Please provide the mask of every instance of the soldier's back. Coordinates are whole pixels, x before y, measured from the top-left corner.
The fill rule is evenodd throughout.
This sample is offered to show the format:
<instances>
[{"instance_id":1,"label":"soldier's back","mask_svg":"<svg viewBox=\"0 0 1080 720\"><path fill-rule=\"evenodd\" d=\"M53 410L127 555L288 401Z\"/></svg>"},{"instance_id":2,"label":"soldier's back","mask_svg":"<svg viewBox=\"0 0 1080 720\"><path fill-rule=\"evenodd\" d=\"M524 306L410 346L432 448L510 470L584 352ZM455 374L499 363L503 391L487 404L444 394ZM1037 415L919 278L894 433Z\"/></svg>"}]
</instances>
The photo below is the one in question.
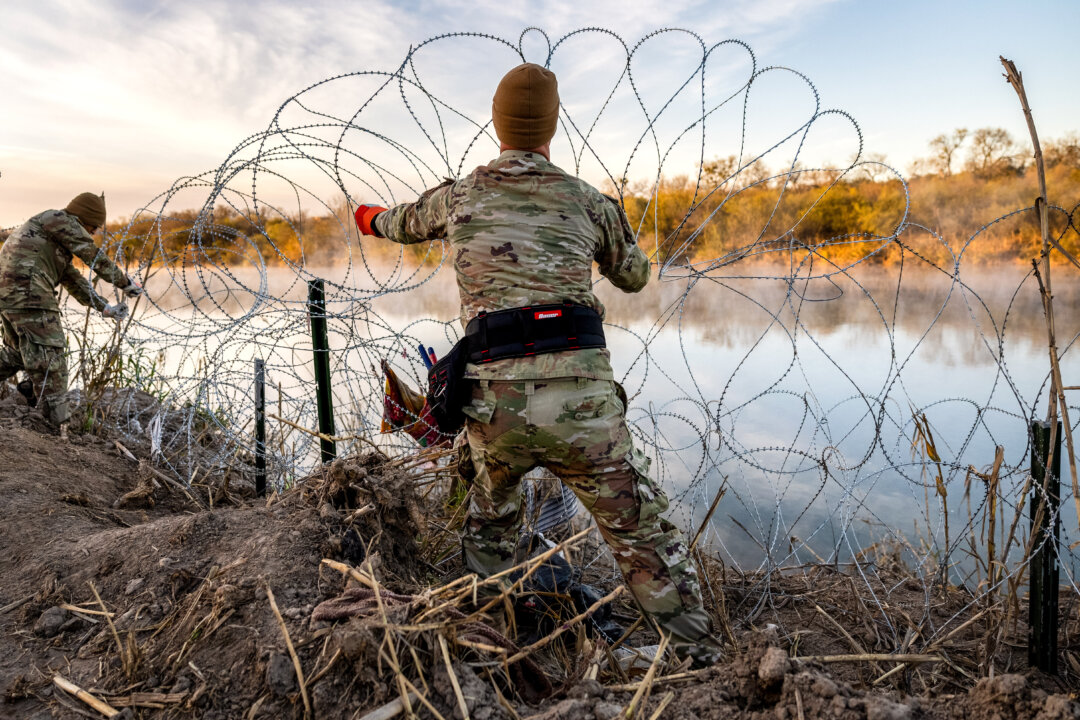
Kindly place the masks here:
<instances>
[{"instance_id":1,"label":"soldier's back","mask_svg":"<svg viewBox=\"0 0 1080 720\"><path fill-rule=\"evenodd\" d=\"M51 239L52 228L76 222L71 216L60 210L47 210L32 217L8 237L0 249L0 308L59 310L58 302L54 291L64 270L71 261L71 254L61 245Z\"/></svg>"},{"instance_id":2,"label":"soldier's back","mask_svg":"<svg viewBox=\"0 0 1080 720\"><path fill-rule=\"evenodd\" d=\"M591 206L603 197L535 152L506 151L493 164L480 167L455 185L452 197L452 222L448 223L448 239L452 245L465 319L473 318L480 312L570 300L603 312L603 307L592 292L592 264L599 242Z\"/></svg>"}]
</instances>

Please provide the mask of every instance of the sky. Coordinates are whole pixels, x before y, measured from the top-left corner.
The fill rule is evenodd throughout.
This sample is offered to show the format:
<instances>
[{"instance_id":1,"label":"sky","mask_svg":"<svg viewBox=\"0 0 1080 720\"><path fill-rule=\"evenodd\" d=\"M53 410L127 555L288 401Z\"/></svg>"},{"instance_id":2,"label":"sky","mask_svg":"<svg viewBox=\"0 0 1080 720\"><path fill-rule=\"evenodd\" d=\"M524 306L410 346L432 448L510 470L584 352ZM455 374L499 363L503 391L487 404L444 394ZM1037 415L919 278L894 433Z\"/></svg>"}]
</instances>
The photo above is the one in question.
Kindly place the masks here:
<instances>
[{"instance_id":1,"label":"sky","mask_svg":"<svg viewBox=\"0 0 1080 720\"><path fill-rule=\"evenodd\" d=\"M741 106L729 105L709 119L709 135L680 136L703 101L692 85L665 112L655 144L641 143L643 122L624 81L591 138L597 160L572 163L577 148L556 142L554 160L598 184L606 174L648 178L662 160L665 173L692 172L697 161L738 153L740 140L757 153L785 137L813 112L813 95L796 71L812 81L823 109L842 109L858 123L867 152L905 172L934 135L959 127L1000 126L1026 141L1027 132L1015 93L1004 80L998 55L1013 59L1022 72L1041 138L1054 138L1080 128L1080 96L1073 87L1080 49L1074 38L1080 4L1072 0L1017 2L830 0L589 1L448 0L412 2L317 0L204 0L199 3L141 0L4 0L0 51L0 228L15 226L42 209L61 207L79 191L105 191L112 218L151 206L181 178L195 176L251 154L244 140L266 129L282 102L311 85L334 76L368 70L395 71L410 50L435 35L462 30L490 35L516 44L525 27L540 27L552 41L582 27L609 29L630 46L659 28L683 28L696 34L709 47L731 38L751 46L758 70L775 65L788 69L762 73L741 134ZM352 195L385 202L402 200L440 173L429 142L409 123L399 93L390 87L360 115L367 131L346 137L356 171L345 182ZM443 41L417 50L417 65L426 90L483 123L497 78L518 61L504 43L477 39ZM566 106L580 122L597 114L627 56L609 35L591 33L572 37L551 56ZM644 43L631 61L636 90L653 113L692 73L701 51L686 33L665 33ZM378 78L336 80L309 92L303 112L294 104L284 116L300 126L321 112L338 117L358 109ZM857 146L856 136L842 115L820 121L799 153L803 164L845 163ZM746 54L729 44L711 55L705 92L710 104L749 77ZM367 153L401 165L405 154L377 138L392 137L432 167L391 187L377 187L364 177ZM311 163L285 161L275 167L284 180L259 188L268 199L289 194L283 181L299 178L311 195L297 203L329 202L336 187ZM473 131L448 121L446 130L455 159L465 157ZM169 198L170 207L195 207L208 193L196 187ZM526 59L545 62L547 46L535 31L525 38ZM768 155L770 165L782 164L796 152L790 143ZM467 153L469 162L493 156L489 139ZM432 124L414 93L413 110Z\"/></svg>"}]
</instances>

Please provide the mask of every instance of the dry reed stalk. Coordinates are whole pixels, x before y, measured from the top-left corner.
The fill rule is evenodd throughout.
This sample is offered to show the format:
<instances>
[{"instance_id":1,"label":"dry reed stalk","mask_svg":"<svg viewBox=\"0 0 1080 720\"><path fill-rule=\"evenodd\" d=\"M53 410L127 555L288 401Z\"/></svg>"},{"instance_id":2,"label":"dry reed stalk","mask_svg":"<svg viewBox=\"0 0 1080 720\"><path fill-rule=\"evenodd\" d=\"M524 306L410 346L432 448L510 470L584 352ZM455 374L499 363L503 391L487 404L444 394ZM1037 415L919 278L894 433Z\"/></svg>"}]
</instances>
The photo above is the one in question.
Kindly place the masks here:
<instances>
[{"instance_id":1,"label":"dry reed stalk","mask_svg":"<svg viewBox=\"0 0 1080 720\"><path fill-rule=\"evenodd\" d=\"M811 601L817 611L828 620L832 623L832 624L846 639L858 656L867 656L869 655L860 643L837 621L815 602ZM875 664L874 666L878 673L882 672L881 668Z\"/></svg>"},{"instance_id":2,"label":"dry reed stalk","mask_svg":"<svg viewBox=\"0 0 1080 720\"><path fill-rule=\"evenodd\" d=\"M515 720L521 720L520 715L509 701L505 697L502 693L489 668L484 668L485 673L493 689L500 704L511 716Z\"/></svg>"},{"instance_id":3,"label":"dry reed stalk","mask_svg":"<svg viewBox=\"0 0 1080 720\"><path fill-rule=\"evenodd\" d=\"M675 693L669 691L661 700L657 708L650 716L649 720L659 720L665 710L675 697Z\"/></svg>"},{"instance_id":4,"label":"dry reed stalk","mask_svg":"<svg viewBox=\"0 0 1080 720\"><path fill-rule=\"evenodd\" d=\"M1001 563L997 562L995 543L997 500L1000 479L999 478L1000 469L1003 463L1004 448L996 445L995 458L991 470L987 478L987 494L989 499L988 516L987 550L988 564L988 590L991 602L996 594L998 570L1003 568L1004 556Z\"/></svg>"},{"instance_id":5,"label":"dry reed stalk","mask_svg":"<svg viewBox=\"0 0 1080 720\"><path fill-rule=\"evenodd\" d=\"M494 597L486 604L472 613L469 617L474 618L499 604L508 604L510 595L523 587L525 582L551 557L591 533L593 527L591 526L563 541L544 552L517 565L495 574L479 582L470 589L475 598L476 587L497 583L499 579L521 569L526 568L522 576L508 587L504 588L499 595Z\"/></svg>"},{"instance_id":6,"label":"dry reed stalk","mask_svg":"<svg viewBox=\"0 0 1080 720\"><path fill-rule=\"evenodd\" d=\"M406 709L406 703L403 703L402 698L399 697L373 710L356 719L359 720L389 720L401 714Z\"/></svg>"},{"instance_id":7,"label":"dry reed stalk","mask_svg":"<svg viewBox=\"0 0 1080 720\"><path fill-rule=\"evenodd\" d=\"M711 667L697 669L670 674L653 679L653 685L661 685L673 682L679 682L688 680L692 680L711 670ZM638 690L644 680L629 683L608 685L604 688L613 692L630 692Z\"/></svg>"},{"instance_id":8,"label":"dry reed stalk","mask_svg":"<svg viewBox=\"0 0 1080 720\"><path fill-rule=\"evenodd\" d=\"M897 662L911 664L946 662L944 656L925 654L899 654L877 653L861 653L849 655L827 655L803 656L792 659L804 662L817 662L823 664L849 662L868 662L872 663L883 662Z\"/></svg>"},{"instance_id":9,"label":"dry reed stalk","mask_svg":"<svg viewBox=\"0 0 1080 720\"><path fill-rule=\"evenodd\" d=\"M615 671L619 678L624 683L629 683L629 676L615 656L611 648L604 645L602 645L609 668ZM599 674L599 668L596 673Z\"/></svg>"},{"instance_id":10,"label":"dry reed stalk","mask_svg":"<svg viewBox=\"0 0 1080 720\"><path fill-rule=\"evenodd\" d=\"M322 564L349 576L356 581L377 592L379 585L375 580L359 570L343 563L329 559L323 558Z\"/></svg>"},{"instance_id":11,"label":"dry reed stalk","mask_svg":"<svg viewBox=\"0 0 1080 720\"><path fill-rule=\"evenodd\" d=\"M425 696L431 692L426 680L423 670L424 665L421 661L416 651L415 647L410 644L408 647L410 655L411 656L421 684L423 692Z\"/></svg>"},{"instance_id":12,"label":"dry reed stalk","mask_svg":"<svg viewBox=\"0 0 1080 720\"><path fill-rule=\"evenodd\" d=\"M312 717L312 711L302 667L283 618L279 610L273 592L267 583L266 592L270 606L283 634L297 677L305 710L305 717Z\"/></svg>"},{"instance_id":13,"label":"dry reed stalk","mask_svg":"<svg viewBox=\"0 0 1080 720\"><path fill-rule=\"evenodd\" d=\"M463 720L470 720L469 710L463 695L455 672L453 668L445 638L442 634L438 634L437 639L450 681L459 705Z\"/></svg>"},{"instance_id":14,"label":"dry reed stalk","mask_svg":"<svg viewBox=\"0 0 1080 720\"><path fill-rule=\"evenodd\" d=\"M127 695L108 698L115 707L145 707L153 709L166 709L166 705L181 703L188 697L188 693L133 692Z\"/></svg>"},{"instance_id":15,"label":"dry reed stalk","mask_svg":"<svg viewBox=\"0 0 1080 720\"><path fill-rule=\"evenodd\" d=\"M382 449L373 443L367 436L354 434L344 435L329 435L309 429L292 421L278 415L268 413L267 416L278 421L286 424L304 433L322 440L333 442L347 442L351 440L359 440L366 444L376 451L382 454Z\"/></svg>"},{"instance_id":16,"label":"dry reed stalk","mask_svg":"<svg viewBox=\"0 0 1080 720\"><path fill-rule=\"evenodd\" d=\"M459 590L448 600L423 612L418 619L435 615L450 607L456 606L471 595L475 606L478 588L498 583L500 579L519 570L526 569L522 577L493 597L489 602L469 615L466 621L474 619L496 605L505 602L511 593L519 589L528 578L539 569L548 558L588 535L594 529L590 526L536 556L481 580L473 572L429 592L429 597L439 597L447 594L448 590L462 584L470 583L470 587Z\"/></svg>"},{"instance_id":17,"label":"dry reed stalk","mask_svg":"<svg viewBox=\"0 0 1080 720\"><path fill-rule=\"evenodd\" d=\"M1036 259L1032 260L1034 271L1040 290L1049 337L1048 344L1051 362L1051 392L1048 413L1048 421L1050 425L1049 453L1044 462L1045 476L1049 477L1057 441L1057 411L1061 412L1061 418L1066 440L1076 510L1080 514L1080 483L1078 479L1068 407L1064 394L1055 336L1053 306L1053 297L1050 290L1050 267L1048 251L1043 249L1046 256L1046 283L1045 288ZM1045 194L1038 204L1042 207L1044 237L1049 237L1047 227Z\"/></svg>"},{"instance_id":18,"label":"dry reed stalk","mask_svg":"<svg viewBox=\"0 0 1080 720\"><path fill-rule=\"evenodd\" d=\"M106 616L111 618L116 616L114 613L103 610L96 610L84 608L66 603L61 603L58 607L72 612L81 613L88 615Z\"/></svg>"},{"instance_id":19,"label":"dry reed stalk","mask_svg":"<svg viewBox=\"0 0 1080 720\"><path fill-rule=\"evenodd\" d=\"M936 493L941 499L943 507L942 512L945 540L945 552L946 558L950 550L950 537L948 515L948 497L941 467L941 458L936 446L932 431L925 413L921 414L921 423L919 414L912 413L916 429L915 437L912 444L913 450L917 449L920 442L927 457L935 464L936 474L934 478Z\"/></svg>"},{"instance_id":20,"label":"dry reed stalk","mask_svg":"<svg viewBox=\"0 0 1080 720\"><path fill-rule=\"evenodd\" d=\"M406 456L392 461L386 464L387 467L401 469L405 471L413 467L421 465L456 453L457 449L452 449L435 450L423 452L416 456Z\"/></svg>"},{"instance_id":21,"label":"dry reed stalk","mask_svg":"<svg viewBox=\"0 0 1080 720\"><path fill-rule=\"evenodd\" d=\"M366 573L371 579L371 588L374 592L376 603L384 628L384 643L387 647L389 660L395 673L395 678L398 685L400 697L408 716L413 718L414 712L410 700L407 681L403 674L386 612L381 597L381 589L375 575L370 560L364 562Z\"/></svg>"},{"instance_id":22,"label":"dry reed stalk","mask_svg":"<svg viewBox=\"0 0 1080 720\"><path fill-rule=\"evenodd\" d=\"M719 503L726 493L727 488L726 477L717 492L705 516L693 538L689 546L690 553L693 551L709 522Z\"/></svg>"},{"instance_id":23,"label":"dry reed stalk","mask_svg":"<svg viewBox=\"0 0 1080 720\"><path fill-rule=\"evenodd\" d=\"M977 613L960 625L952 630L941 638L932 641L927 648L927 650L933 650L941 647L946 642L960 632L971 625L988 612L992 608L985 608Z\"/></svg>"},{"instance_id":24,"label":"dry reed stalk","mask_svg":"<svg viewBox=\"0 0 1080 720\"><path fill-rule=\"evenodd\" d=\"M409 690L411 696L415 695L416 699L420 701L435 717L438 720L445 720L444 716L435 708L427 698L425 694L421 692L414 684L402 675L402 680Z\"/></svg>"},{"instance_id":25,"label":"dry reed stalk","mask_svg":"<svg viewBox=\"0 0 1080 720\"><path fill-rule=\"evenodd\" d=\"M184 485L153 467L148 461L140 461L140 469L144 468L150 473L168 485L181 491L194 504L202 510L208 509L197 496L191 494Z\"/></svg>"},{"instance_id":26,"label":"dry reed stalk","mask_svg":"<svg viewBox=\"0 0 1080 720\"><path fill-rule=\"evenodd\" d=\"M130 680L134 669L134 657L129 658L128 654L124 646L112 621L112 614L108 612L95 586L91 580L87 582L102 610L102 614L113 636L117 646L123 670Z\"/></svg>"},{"instance_id":27,"label":"dry reed stalk","mask_svg":"<svg viewBox=\"0 0 1080 720\"><path fill-rule=\"evenodd\" d=\"M507 653L506 649L501 647L478 642L470 641L455 637L453 641L455 645L472 649L503 655Z\"/></svg>"},{"instance_id":28,"label":"dry reed stalk","mask_svg":"<svg viewBox=\"0 0 1080 720\"><path fill-rule=\"evenodd\" d=\"M118 440L114 440L114 444L117 449L123 456L132 461L139 462L135 455L122 444Z\"/></svg>"},{"instance_id":29,"label":"dry reed stalk","mask_svg":"<svg viewBox=\"0 0 1080 720\"><path fill-rule=\"evenodd\" d=\"M342 654L341 648L338 648L325 666L314 675L307 681L307 686L312 686L317 683L320 679L326 675Z\"/></svg>"},{"instance_id":30,"label":"dry reed stalk","mask_svg":"<svg viewBox=\"0 0 1080 720\"><path fill-rule=\"evenodd\" d=\"M908 664L905 662L901 662L888 671L883 674L873 681L872 681L871 685L876 685L883 682L890 677L898 673L907 668Z\"/></svg>"},{"instance_id":31,"label":"dry reed stalk","mask_svg":"<svg viewBox=\"0 0 1080 720\"><path fill-rule=\"evenodd\" d=\"M36 593L31 593L23 598L12 602L0 608L0 615L2 615L24 605L35 597Z\"/></svg>"},{"instance_id":32,"label":"dry reed stalk","mask_svg":"<svg viewBox=\"0 0 1080 720\"><path fill-rule=\"evenodd\" d=\"M805 720L805 717L801 693L798 687L795 687L795 695L797 710L797 714L798 720Z\"/></svg>"},{"instance_id":33,"label":"dry reed stalk","mask_svg":"<svg viewBox=\"0 0 1080 720\"><path fill-rule=\"evenodd\" d=\"M437 547L437 543L441 540L444 535L448 534L459 516L464 514L468 507L471 496L472 490L471 487L444 527L440 528L439 532L432 536L426 537L423 542L420 549L420 553L422 557L426 557L428 547Z\"/></svg>"},{"instance_id":34,"label":"dry reed stalk","mask_svg":"<svg viewBox=\"0 0 1080 720\"><path fill-rule=\"evenodd\" d=\"M1079 268L1080 263L1053 238L1049 230L1048 197L1043 156L1036 128L1020 73L1013 62L999 55L1000 60L1006 71L1005 77L1018 95L1033 144L1035 164L1039 187L1039 197L1036 203L1038 212L1043 245L1041 256L1044 262L1045 288L1038 271L1038 263L1033 260L1042 298L1047 331L1052 380L1048 405L1048 418L1051 433L1050 441L1051 455L1056 444L1057 426L1057 412L1060 408L1066 440L1076 510L1080 519L1080 482L1078 476L1067 403L1065 399L1057 350L1051 278L1050 245L1054 246ZM1050 468L1052 457L1047 457L1045 467Z\"/></svg>"},{"instance_id":35,"label":"dry reed stalk","mask_svg":"<svg viewBox=\"0 0 1080 720\"><path fill-rule=\"evenodd\" d=\"M661 641L651 664L630 702L620 715L627 720L631 720L634 716L638 705L646 694L651 691L652 684L666 649L670 640L670 635L661 634Z\"/></svg>"},{"instance_id":36,"label":"dry reed stalk","mask_svg":"<svg viewBox=\"0 0 1080 720\"><path fill-rule=\"evenodd\" d=\"M53 679L54 684L59 688L80 700L107 718L113 718L120 714L120 711L83 689L59 675L55 675Z\"/></svg>"},{"instance_id":37,"label":"dry reed stalk","mask_svg":"<svg viewBox=\"0 0 1080 720\"><path fill-rule=\"evenodd\" d=\"M644 615L640 615L634 622L622 635L614 644L610 646L610 650L613 652L625 642L645 621Z\"/></svg>"},{"instance_id":38,"label":"dry reed stalk","mask_svg":"<svg viewBox=\"0 0 1080 720\"><path fill-rule=\"evenodd\" d=\"M1024 575L1028 558L1026 551L1016 573L1010 577L1008 583L1006 623L1015 622L1019 615L1019 587ZM1025 483L1020 493L1015 512L1005 543L1001 551L1001 557L1007 557L1012 544L1014 540L1017 527L1022 518L1027 497L1033 481L1032 477L1029 472L1026 478Z\"/></svg>"},{"instance_id":39,"label":"dry reed stalk","mask_svg":"<svg viewBox=\"0 0 1080 720\"><path fill-rule=\"evenodd\" d=\"M589 617L602 606L613 600L625 590L625 585L620 585L613 591L593 604L583 612L563 624L553 632L536 642L524 648L507 659L504 664L509 665L522 659L534 651L545 647L568 630Z\"/></svg>"},{"instance_id":40,"label":"dry reed stalk","mask_svg":"<svg viewBox=\"0 0 1080 720\"><path fill-rule=\"evenodd\" d=\"M349 524L369 514L377 509L375 505L369 502L368 504L354 511L345 519L345 523Z\"/></svg>"}]
</instances>

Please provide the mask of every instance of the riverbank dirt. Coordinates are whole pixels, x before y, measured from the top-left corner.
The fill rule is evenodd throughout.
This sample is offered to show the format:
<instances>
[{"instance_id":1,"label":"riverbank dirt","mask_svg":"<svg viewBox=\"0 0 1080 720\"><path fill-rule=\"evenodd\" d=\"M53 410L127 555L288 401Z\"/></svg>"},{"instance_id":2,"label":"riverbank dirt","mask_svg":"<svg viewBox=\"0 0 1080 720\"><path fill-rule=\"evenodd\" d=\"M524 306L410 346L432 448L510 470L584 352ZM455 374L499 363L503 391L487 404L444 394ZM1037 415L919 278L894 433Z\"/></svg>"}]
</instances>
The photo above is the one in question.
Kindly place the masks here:
<instances>
[{"instance_id":1,"label":"riverbank dirt","mask_svg":"<svg viewBox=\"0 0 1080 720\"><path fill-rule=\"evenodd\" d=\"M630 715L641 718L973 718L1080 718L1076 692L1080 669L1069 666L1078 651L1076 601L1066 605L1061 674L1056 679L1026 670L1021 659L1023 624L998 643L994 678L979 678L980 618L934 647L931 627L966 607L957 590L927 599L922 586L879 564L880 578L894 572L895 584L877 591L891 615L881 617L862 607L867 589L841 568L806 568L770 578L768 602L760 603L763 578L732 574L703 557L715 591L710 600L728 645L728 658L718 666L690 674L677 664L661 665L639 694L646 663L625 673L608 662L607 644L562 617L569 630L518 660L513 657L529 639L516 635L500 602L480 613L485 600L452 559L454 514L447 511L445 479L429 465L391 462L375 455L340 460L285 493L258 500L242 476L224 497L166 482L137 447L132 461L107 433L58 439L31 412L9 398L0 402L0 622L0 718L106 717L56 683L70 681L128 718L362 718L407 696L418 717L469 718L603 719ZM926 637L907 637L907 654L945 656L952 667L913 661L889 675L897 662L875 659L832 661L821 656L899 652L885 626L905 615ZM637 617L624 595L613 602L619 618ZM626 644L644 646L657 640L639 629Z\"/></svg>"}]
</instances>

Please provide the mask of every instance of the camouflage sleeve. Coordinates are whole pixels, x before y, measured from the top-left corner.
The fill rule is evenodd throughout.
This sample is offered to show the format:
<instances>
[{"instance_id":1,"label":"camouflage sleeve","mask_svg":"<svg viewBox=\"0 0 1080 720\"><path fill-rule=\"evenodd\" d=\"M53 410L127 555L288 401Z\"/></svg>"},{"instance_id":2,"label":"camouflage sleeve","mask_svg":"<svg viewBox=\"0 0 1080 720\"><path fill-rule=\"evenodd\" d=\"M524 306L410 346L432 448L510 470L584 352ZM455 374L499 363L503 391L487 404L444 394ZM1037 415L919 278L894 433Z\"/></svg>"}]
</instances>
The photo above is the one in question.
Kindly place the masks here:
<instances>
[{"instance_id":1,"label":"camouflage sleeve","mask_svg":"<svg viewBox=\"0 0 1080 720\"><path fill-rule=\"evenodd\" d=\"M443 183L424 192L416 202L400 204L376 216L374 223L378 231L387 238L400 244L410 244L433 240L445 239L447 230L447 223L451 213L451 200L454 181L448 180Z\"/></svg>"},{"instance_id":2,"label":"camouflage sleeve","mask_svg":"<svg viewBox=\"0 0 1080 720\"><path fill-rule=\"evenodd\" d=\"M626 292L638 292L648 283L650 272L650 264L648 258L638 246L625 214L617 200L608 196L601 196L599 212L600 245L594 257L602 275L608 279L618 288Z\"/></svg>"},{"instance_id":3,"label":"camouflage sleeve","mask_svg":"<svg viewBox=\"0 0 1080 720\"><path fill-rule=\"evenodd\" d=\"M129 281L125 273L112 262L105 254L100 252L93 239L74 217L64 212L60 212L43 219L42 226L51 238L85 263L100 277L118 287L126 287Z\"/></svg>"},{"instance_id":4,"label":"camouflage sleeve","mask_svg":"<svg viewBox=\"0 0 1080 720\"><path fill-rule=\"evenodd\" d=\"M73 298L83 305L91 307L99 311L103 310L107 303L104 298L97 294L89 282L75 266L69 263L60 279L61 284Z\"/></svg>"}]
</instances>

